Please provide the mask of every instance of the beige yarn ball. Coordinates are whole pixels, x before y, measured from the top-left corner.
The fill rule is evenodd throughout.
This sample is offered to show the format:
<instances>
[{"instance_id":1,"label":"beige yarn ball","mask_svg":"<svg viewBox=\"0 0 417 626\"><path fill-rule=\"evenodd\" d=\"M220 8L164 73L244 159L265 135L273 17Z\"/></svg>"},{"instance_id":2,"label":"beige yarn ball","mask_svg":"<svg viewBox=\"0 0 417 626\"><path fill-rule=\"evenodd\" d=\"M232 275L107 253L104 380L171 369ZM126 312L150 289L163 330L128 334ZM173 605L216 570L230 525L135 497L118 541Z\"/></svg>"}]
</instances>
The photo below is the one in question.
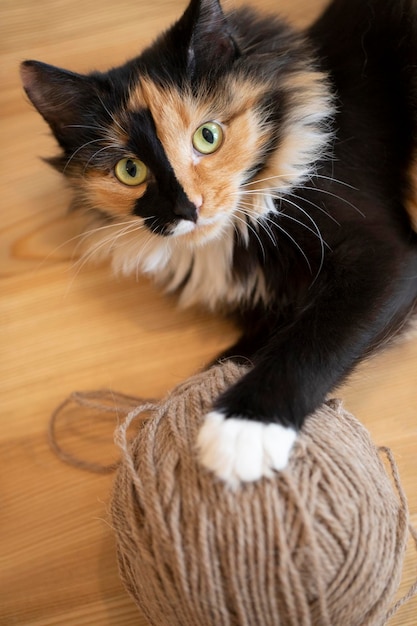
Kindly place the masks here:
<instances>
[{"instance_id":1,"label":"beige yarn ball","mask_svg":"<svg viewBox=\"0 0 417 626\"><path fill-rule=\"evenodd\" d=\"M198 429L214 397L242 375L242 368L228 362L194 377L178 387L161 404L150 406L150 418L142 423L132 444L126 441L127 424L121 427L118 437L123 453L112 496L112 518L116 534L120 573L125 586L152 626L379 626L384 623L400 578L407 535L407 511L403 497L399 498L364 427L335 401L328 403L308 420L296 444L287 469L272 478L244 485L234 493L199 465L195 445ZM128 423L135 418L139 410L130 413Z\"/></svg>"}]
</instances>

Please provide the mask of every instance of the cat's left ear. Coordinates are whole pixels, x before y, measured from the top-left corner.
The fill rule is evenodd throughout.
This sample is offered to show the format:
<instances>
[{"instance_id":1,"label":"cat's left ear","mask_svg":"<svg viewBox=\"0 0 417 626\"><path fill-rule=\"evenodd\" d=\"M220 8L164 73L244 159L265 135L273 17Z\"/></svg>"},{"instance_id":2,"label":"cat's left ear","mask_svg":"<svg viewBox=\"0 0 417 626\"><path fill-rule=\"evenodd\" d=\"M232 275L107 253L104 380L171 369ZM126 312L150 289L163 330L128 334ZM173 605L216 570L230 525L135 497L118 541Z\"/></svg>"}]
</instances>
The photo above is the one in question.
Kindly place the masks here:
<instances>
[{"instance_id":1,"label":"cat's left ear","mask_svg":"<svg viewBox=\"0 0 417 626\"><path fill-rule=\"evenodd\" d=\"M188 22L191 32L187 53L188 73L208 71L214 73L219 69L228 65L241 54L239 50L230 26L218 0L192 0L182 19L186 23Z\"/></svg>"},{"instance_id":2,"label":"cat's left ear","mask_svg":"<svg viewBox=\"0 0 417 626\"><path fill-rule=\"evenodd\" d=\"M20 69L23 86L28 97L51 128L62 147L67 148L76 134L76 127L91 108L91 102L95 100L94 81L90 77L77 74L41 62L29 60L22 63Z\"/></svg>"}]
</instances>

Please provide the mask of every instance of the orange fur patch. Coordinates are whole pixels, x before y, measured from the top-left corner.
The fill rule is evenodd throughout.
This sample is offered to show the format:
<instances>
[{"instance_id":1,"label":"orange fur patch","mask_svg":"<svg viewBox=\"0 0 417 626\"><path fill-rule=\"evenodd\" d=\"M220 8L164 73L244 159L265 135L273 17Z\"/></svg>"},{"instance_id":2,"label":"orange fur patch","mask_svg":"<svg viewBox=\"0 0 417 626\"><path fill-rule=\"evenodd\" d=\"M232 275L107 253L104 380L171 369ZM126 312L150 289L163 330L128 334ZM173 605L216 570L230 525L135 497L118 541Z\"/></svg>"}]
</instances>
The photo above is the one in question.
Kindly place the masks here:
<instances>
[{"instance_id":1,"label":"orange fur patch","mask_svg":"<svg viewBox=\"0 0 417 626\"><path fill-rule=\"evenodd\" d=\"M92 208L96 208L105 211L111 215L117 217L131 216L135 205L136 200L143 196L146 190L146 184L133 187L121 183L112 175L93 170L88 173L82 180L83 195L88 205Z\"/></svg>"}]
</instances>

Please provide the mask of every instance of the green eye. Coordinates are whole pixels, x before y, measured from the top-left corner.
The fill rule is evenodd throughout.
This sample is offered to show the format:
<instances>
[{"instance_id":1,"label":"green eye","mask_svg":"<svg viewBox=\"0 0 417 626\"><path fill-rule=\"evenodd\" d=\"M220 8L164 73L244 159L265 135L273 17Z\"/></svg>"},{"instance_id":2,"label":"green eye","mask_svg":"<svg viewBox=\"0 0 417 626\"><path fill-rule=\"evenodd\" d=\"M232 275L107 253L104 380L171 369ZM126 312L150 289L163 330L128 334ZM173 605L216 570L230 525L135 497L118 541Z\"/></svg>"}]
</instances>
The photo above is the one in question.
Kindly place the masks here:
<instances>
[{"instance_id":1,"label":"green eye","mask_svg":"<svg viewBox=\"0 0 417 626\"><path fill-rule=\"evenodd\" d=\"M214 122L207 122L199 127L193 135L193 145L196 150L203 155L212 154L220 148L223 140L223 131L220 125Z\"/></svg>"},{"instance_id":2,"label":"green eye","mask_svg":"<svg viewBox=\"0 0 417 626\"><path fill-rule=\"evenodd\" d=\"M132 158L124 158L117 163L115 169L115 174L119 181L125 185L134 186L140 185L146 180L148 172L146 165L140 160Z\"/></svg>"}]
</instances>

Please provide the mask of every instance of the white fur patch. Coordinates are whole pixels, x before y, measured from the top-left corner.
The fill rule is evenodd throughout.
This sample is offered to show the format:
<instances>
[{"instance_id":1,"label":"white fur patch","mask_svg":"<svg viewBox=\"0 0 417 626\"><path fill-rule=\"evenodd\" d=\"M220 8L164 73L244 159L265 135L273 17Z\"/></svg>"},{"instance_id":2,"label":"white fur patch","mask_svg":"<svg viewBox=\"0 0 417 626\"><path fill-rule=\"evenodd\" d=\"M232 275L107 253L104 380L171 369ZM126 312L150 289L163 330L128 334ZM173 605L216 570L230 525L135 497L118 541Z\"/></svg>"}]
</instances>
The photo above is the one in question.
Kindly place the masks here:
<instances>
[{"instance_id":1,"label":"white fur patch","mask_svg":"<svg viewBox=\"0 0 417 626\"><path fill-rule=\"evenodd\" d=\"M273 477L273 472L283 470L286 466L297 435L295 430L278 424L271 423L267 424L239 418L226 418L221 412L214 411L207 414L203 425L198 435L197 444L200 463L232 488L236 488L240 483L257 481L263 477Z\"/></svg>"},{"instance_id":2,"label":"white fur patch","mask_svg":"<svg viewBox=\"0 0 417 626\"><path fill-rule=\"evenodd\" d=\"M195 230L196 226L197 225L193 222L188 220L180 220L173 230L171 236L180 236L184 234L187 234Z\"/></svg>"},{"instance_id":3,"label":"white fur patch","mask_svg":"<svg viewBox=\"0 0 417 626\"><path fill-rule=\"evenodd\" d=\"M254 269L244 282L237 281L233 275L232 268L235 224L230 220L225 222L220 235L198 245L186 241L182 236L195 230L195 223L183 221L179 222L174 234L168 237L153 234L145 228L140 218L130 218L124 226L111 225L91 230L87 240L89 244L83 262L90 258L99 261L110 255L114 272L126 275L150 275L167 292L174 292L182 285L179 301L181 306L203 305L209 309L214 310L230 305L234 306L247 300L267 302L268 298L263 275L260 269ZM243 224L239 221L242 237L244 236ZM214 220L200 220L204 225Z\"/></svg>"},{"instance_id":4,"label":"white fur patch","mask_svg":"<svg viewBox=\"0 0 417 626\"><path fill-rule=\"evenodd\" d=\"M267 296L264 278L261 271L254 270L245 282L237 281L233 275L232 268L234 241L232 225L225 228L221 238L211 240L204 244L194 248L187 246L176 246L172 251L172 257L163 274L159 276L155 275L155 279L169 292L173 292L187 279L179 296L179 304L183 307L202 304L209 309L214 310L228 304L234 305L246 301L251 296L255 300L267 301Z\"/></svg>"}]
</instances>

